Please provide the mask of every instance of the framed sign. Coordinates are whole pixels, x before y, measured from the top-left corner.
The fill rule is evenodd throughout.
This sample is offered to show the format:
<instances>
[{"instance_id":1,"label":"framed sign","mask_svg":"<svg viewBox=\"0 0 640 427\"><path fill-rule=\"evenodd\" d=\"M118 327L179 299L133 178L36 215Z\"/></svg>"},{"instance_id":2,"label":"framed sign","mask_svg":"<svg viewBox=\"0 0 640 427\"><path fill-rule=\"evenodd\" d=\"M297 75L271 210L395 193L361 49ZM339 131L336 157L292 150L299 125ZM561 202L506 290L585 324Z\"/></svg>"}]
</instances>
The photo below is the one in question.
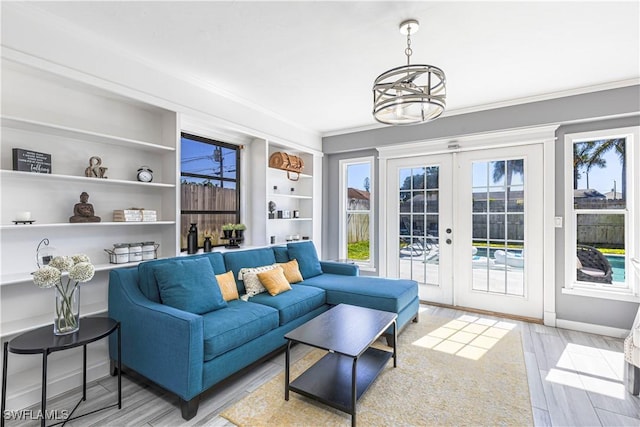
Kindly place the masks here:
<instances>
[{"instance_id":1,"label":"framed sign","mask_svg":"<svg viewBox=\"0 0 640 427\"><path fill-rule=\"evenodd\" d=\"M51 174L52 172L51 154L49 154L16 148L13 148L13 170L18 171L24 171L29 172Z\"/></svg>"}]
</instances>

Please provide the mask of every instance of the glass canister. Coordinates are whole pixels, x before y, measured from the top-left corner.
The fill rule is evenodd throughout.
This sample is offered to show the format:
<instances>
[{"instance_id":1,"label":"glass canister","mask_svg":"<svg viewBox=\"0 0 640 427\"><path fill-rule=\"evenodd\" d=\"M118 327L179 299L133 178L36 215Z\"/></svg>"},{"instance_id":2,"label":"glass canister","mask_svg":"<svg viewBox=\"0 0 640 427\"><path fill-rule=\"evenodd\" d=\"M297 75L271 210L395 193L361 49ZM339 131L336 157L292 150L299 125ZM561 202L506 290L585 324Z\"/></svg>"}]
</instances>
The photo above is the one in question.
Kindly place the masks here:
<instances>
[{"instance_id":1,"label":"glass canister","mask_svg":"<svg viewBox=\"0 0 640 427\"><path fill-rule=\"evenodd\" d=\"M130 245L127 243L119 243L114 245L112 260L112 263L120 264L129 262L129 253Z\"/></svg>"},{"instance_id":2,"label":"glass canister","mask_svg":"<svg viewBox=\"0 0 640 427\"><path fill-rule=\"evenodd\" d=\"M129 252L129 262L137 262L142 261L143 257L142 256L142 243L130 243Z\"/></svg>"},{"instance_id":3,"label":"glass canister","mask_svg":"<svg viewBox=\"0 0 640 427\"><path fill-rule=\"evenodd\" d=\"M156 258L157 257L156 253L157 245L156 247L155 242L152 241L150 242L143 242L142 245L142 260L151 260Z\"/></svg>"}]
</instances>

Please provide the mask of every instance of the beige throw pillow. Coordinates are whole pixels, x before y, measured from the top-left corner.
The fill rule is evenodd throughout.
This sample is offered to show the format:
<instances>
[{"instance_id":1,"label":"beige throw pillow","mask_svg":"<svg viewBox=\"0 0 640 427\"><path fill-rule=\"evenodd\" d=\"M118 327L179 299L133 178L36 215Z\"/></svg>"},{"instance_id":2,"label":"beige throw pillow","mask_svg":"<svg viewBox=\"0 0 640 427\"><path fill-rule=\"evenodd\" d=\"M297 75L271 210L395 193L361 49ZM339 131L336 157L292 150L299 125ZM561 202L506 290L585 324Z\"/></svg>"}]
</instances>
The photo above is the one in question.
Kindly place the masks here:
<instances>
[{"instance_id":1,"label":"beige throw pillow","mask_svg":"<svg viewBox=\"0 0 640 427\"><path fill-rule=\"evenodd\" d=\"M250 297L266 291L264 287L261 283L257 276L257 273L266 272L277 267L274 265L267 265L269 266L264 266L252 268L241 268L238 274L238 279L244 281L244 284L247 295Z\"/></svg>"}]
</instances>

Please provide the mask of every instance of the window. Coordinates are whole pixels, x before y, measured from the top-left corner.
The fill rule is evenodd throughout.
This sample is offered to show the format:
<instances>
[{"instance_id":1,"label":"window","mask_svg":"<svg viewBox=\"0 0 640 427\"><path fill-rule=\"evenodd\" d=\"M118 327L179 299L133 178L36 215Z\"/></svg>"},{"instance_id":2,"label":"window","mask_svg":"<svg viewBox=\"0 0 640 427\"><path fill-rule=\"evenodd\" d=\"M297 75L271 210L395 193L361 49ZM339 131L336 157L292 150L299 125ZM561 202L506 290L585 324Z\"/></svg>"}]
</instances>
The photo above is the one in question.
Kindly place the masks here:
<instances>
[{"instance_id":1,"label":"window","mask_svg":"<svg viewBox=\"0 0 640 427\"><path fill-rule=\"evenodd\" d=\"M568 191L566 203L566 252L567 278L565 288L577 291L586 291L586 295L614 298L614 295L638 296L637 282L630 267L630 259L638 254L638 193L640 189L637 181L638 153L634 146L638 143L638 129L634 128L566 135L565 140L565 158L567 162L565 185Z\"/></svg>"},{"instance_id":2,"label":"window","mask_svg":"<svg viewBox=\"0 0 640 427\"><path fill-rule=\"evenodd\" d=\"M225 143L193 135L182 133L181 142L181 225L181 249L187 248L187 236L190 224L197 223L198 231L198 246L202 248L205 236L211 236L211 241L214 246L226 244L220 238L222 234L221 228L224 223L240 223L240 146Z\"/></svg>"},{"instance_id":3,"label":"window","mask_svg":"<svg viewBox=\"0 0 640 427\"><path fill-rule=\"evenodd\" d=\"M344 160L340 161L341 179L341 204L340 208L343 215L340 227L340 258L352 261L364 267L373 267L373 190L374 186L373 179L373 157Z\"/></svg>"}]
</instances>

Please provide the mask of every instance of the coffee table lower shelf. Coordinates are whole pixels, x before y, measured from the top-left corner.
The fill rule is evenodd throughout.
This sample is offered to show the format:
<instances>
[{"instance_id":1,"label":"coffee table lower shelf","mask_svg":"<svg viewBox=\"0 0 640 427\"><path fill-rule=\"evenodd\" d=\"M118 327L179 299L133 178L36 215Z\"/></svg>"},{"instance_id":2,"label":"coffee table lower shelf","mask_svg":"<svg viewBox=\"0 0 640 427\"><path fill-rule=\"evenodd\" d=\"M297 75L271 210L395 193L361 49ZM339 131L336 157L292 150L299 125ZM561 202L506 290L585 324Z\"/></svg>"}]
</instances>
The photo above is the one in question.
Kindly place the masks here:
<instances>
[{"instance_id":1,"label":"coffee table lower shelf","mask_svg":"<svg viewBox=\"0 0 640 427\"><path fill-rule=\"evenodd\" d=\"M394 353L370 347L358 358L332 353L328 353L311 367L289 384L289 389L300 394L316 400L335 408L353 415L355 411L355 403L352 398L354 384L355 386L356 402L362 396L384 368L386 364ZM351 381L354 365L356 366L355 381Z\"/></svg>"}]
</instances>

